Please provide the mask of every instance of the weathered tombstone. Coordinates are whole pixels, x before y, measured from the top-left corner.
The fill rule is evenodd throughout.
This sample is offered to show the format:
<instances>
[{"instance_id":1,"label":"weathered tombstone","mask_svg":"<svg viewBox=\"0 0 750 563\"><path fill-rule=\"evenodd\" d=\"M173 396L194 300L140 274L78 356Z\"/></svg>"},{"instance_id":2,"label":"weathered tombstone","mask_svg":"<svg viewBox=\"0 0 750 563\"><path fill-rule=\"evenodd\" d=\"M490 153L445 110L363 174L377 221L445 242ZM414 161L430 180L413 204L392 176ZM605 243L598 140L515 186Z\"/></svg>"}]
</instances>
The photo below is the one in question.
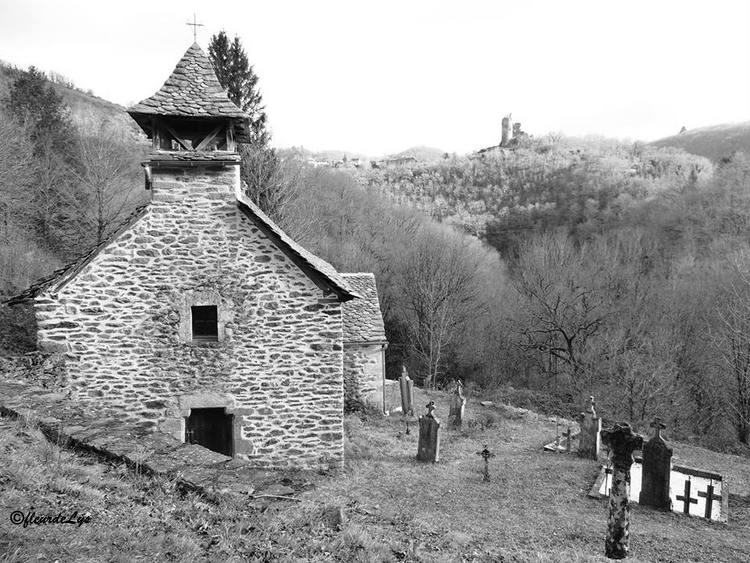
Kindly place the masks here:
<instances>
[{"instance_id":1,"label":"weathered tombstone","mask_svg":"<svg viewBox=\"0 0 750 563\"><path fill-rule=\"evenodd\" d=\"M601 419L596 415L594 397L591 395L589 408L587 412L579 413L578 420L580 426L579 443L577 456L597 460L600 447Z\"/></svg>"},{"instance_id":2,"label":"weathered tombstone","mask_svg":"<svg viewBox=\"0 0 750 563\"><path fill-rule=\"evenodd\" d=\"M487 445L484 445L484 449L482 451L476 452L478 456L479 454L484 460L484 464L483 481L490 482L489 463L489 459L495 456L495 454L489 451Z\"/></svg>"},{"instance_id":3,"label":"weathered tombstone","mask_svg":"<svg viewBox=\"0 0 750 563\"><path fill-rule=\"evenodd\" d=\"M666 427L658 416L650 425L654 430L654 436L643 446L642 477L642 487L639 496L639 504L651 506L664 510L671 510L670 489L671 462L673 451L662 438L660 432Z\"/></svg>"},{"instance_id":4,"label":"weathered tombstone","mask_svg":"<svg viewBox=\"0 0 750 563\"><path fill-rule=\"evenodd\" d=\"M433 413L435 406L434 401L430 401L426 406L428 413L419 417L419 434L417 460L424 462L437 462L439 459L439 433L440 423Z\"/></svg>"},{"instance_id":5,"label":"weathered tombstone","mask_svg":"<svg viewBox=\"0 0 750 563\"><path fill-rule=\"evenodd\" d=\"M401 398L402 411L405 416L409 416L413 415L413 405L412 401L413 393L413 382L409 377L408 373L405 366L403 366L401 377L399 379Z\"/></svg>"},{"instance_id":6,"label":"weathered tombstone","mask_svg":"<svg viewBox=\"0 0 750 563\"><path fill-rule=\"evenodd\" d=\"M610 429L601 430L601 439L609 448L613 467L612 482L610 493L608 528L605 544L605 555L612 559L622 559L627 557L629 549L629 530L630 508L629 498L630 490L630 471L633 461L633 451L643 449L643 437L633 433L629 423L617 423Z\"/></svg>"},{"instance_id":7,"label":"weathered tombstone","mask_svg":"<svg viewBox=\"0 0 750 563\"><path fill-rule=\"evenodd\" d=\"M457 380L455 390L451 397L449 416L449 420L453 429L461 430L462 422L466 400L462 392L462 384L460 380Z\"/></svg>"},{"instance_id":8,"label":"weathered tombstone","mask_svg":"<svg viewBox=\"0 0 750 563\"><path fill-rule=\"evenodd\" d=\"M572 442L572 430L570 426L567 426L567 431L562 433L562 434L566 439L566 449L565 447L566 452L570 453L571 452Z\"/></svg>"}]
</instances>

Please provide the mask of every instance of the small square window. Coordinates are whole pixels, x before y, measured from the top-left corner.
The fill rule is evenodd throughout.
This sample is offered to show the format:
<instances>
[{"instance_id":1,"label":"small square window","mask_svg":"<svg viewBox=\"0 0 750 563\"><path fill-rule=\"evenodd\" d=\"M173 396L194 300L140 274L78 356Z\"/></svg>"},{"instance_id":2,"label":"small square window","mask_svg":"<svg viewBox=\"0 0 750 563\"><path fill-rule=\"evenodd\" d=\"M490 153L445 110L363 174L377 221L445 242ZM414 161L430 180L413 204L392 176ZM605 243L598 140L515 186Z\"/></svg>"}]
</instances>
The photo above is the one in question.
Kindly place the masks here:
<instances>
[{"instance_id":1,"label":"small square window","mask_svg":"<svg viewBox=\"0 0 750 563\"><path fill-rule=\"evenodd\" d=\"M192 324L192 336L193 340L206 341L218 341L218 323L217 306L213 305L209 306L191 306Z\"/></svg>"}]
</instances>

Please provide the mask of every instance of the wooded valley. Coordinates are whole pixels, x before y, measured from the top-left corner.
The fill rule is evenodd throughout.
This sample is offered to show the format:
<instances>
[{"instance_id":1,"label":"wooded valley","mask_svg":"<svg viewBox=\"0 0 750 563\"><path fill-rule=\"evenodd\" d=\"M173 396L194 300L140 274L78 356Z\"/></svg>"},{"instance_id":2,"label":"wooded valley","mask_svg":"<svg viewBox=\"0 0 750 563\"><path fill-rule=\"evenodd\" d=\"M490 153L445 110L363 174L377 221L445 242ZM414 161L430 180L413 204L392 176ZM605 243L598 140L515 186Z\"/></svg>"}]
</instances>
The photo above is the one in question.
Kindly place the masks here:
<instances>
[{"instance_id":1,"label":"wooded valley","mask_svg":"<svg viewBox=\"0 0 750 563\"><path fill-rule=\"evenodd\" d=\"M344 169L312 167L299 150L244 147L242 176L257 203L296 240L343 271L372 271L376 275L388 340L387 375L397 378L403 364L422 386L442 386L456 378L484 388L506 386L512 399L552 412L573 415L592 394L605 418L630 420L638 428L660 414L680 439L690 438L719 449L746 451L750 435L750 161L744 153L726 154L716 162L672 148L594 138L578 139L550 135L481 157L455 156L405 167ZM139 162L149 147L112 109L92 111L93 104L72 106L70 85L52 84L42 73L4 67L0 125L0 299L9 297L102 241L138 206L149 200ZM12 311L4 312L3 352L23 352L34 344L24 336L24 318Z\"/></svg>"}]
</instances>

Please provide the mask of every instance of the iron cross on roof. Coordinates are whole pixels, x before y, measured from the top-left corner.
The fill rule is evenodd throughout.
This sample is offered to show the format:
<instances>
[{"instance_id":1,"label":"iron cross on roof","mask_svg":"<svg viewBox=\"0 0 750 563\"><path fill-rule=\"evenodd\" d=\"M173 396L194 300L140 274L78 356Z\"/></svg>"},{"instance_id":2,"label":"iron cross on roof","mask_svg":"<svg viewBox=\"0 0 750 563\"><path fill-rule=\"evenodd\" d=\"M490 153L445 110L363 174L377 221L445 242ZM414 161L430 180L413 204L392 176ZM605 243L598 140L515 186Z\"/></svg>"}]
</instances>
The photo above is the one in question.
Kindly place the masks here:
<instances>
[{"instance_id":1,"label":"iron cross on roof","mask_svg":"<svg viewBox=\"0 0 750 563\"><path fill-rule=\"evenodd\" d=\"M186 23L186 25L193 26L194 42L197 42L197 27L202 26L204 26L204 24L198 24L196 21L196 16L194 12L194 16L193 21L191 24L190 22Z\"/></svg>"}]
</instances>

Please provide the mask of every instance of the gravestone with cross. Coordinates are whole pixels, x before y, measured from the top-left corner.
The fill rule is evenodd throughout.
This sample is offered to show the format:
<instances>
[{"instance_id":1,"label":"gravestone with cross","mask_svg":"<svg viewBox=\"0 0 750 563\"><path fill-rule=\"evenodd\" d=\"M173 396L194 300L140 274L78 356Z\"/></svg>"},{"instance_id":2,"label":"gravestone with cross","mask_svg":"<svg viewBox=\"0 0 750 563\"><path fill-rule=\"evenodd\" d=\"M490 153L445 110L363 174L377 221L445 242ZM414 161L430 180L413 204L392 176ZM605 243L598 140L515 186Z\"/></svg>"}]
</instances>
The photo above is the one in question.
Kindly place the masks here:
<instances>
[{"instance_id":1,"label":"gravestone with cross","mask_svg":"<svg viewBox=\"0 0 750 563\"><path fill-rule=\"evenodd\" d=\"M629 424L625 423L617 423L610 429L601 430L601 437L603 442L609 449L613 468L610 494L608 527L605 545L605 554L608 558L621 559L627 557L629 550L630 496L630 470L633 463L633 451L642 449L643 443L643 438L633 432Z\"/></svg>"},{"instance_id":2,"label":"gravestone with cross","mask_svg":"<svg viewBox=\"0 0 750 563\"><path fill-rule=\"evenodd\" d=\"M461 381L457 380L455 389L451 397L449 416L449 420L453 429L460 430L462 426L462 422L466 400L463 394L463 386Z\"/></svg>"},{"instance_id":3,"label":"gravestone with cross","mask_svg":"<svg viewBox=\"0 0 750 563\"><path fill-rule=\"evenodd\" d=\"M424 462L437 462L439 459L439 446L440 438L439 434L440 424L439 420L434 415L435 405L434 401L430 401L426 406L428 413L419 417L419 434L417 460Z\"/></svg>"},{"instance_id":4,"label":"gravestone with cross","mask_svg":"<svg viewBox=\"0 0 750 563\"><path fill-rule=\"evenodd\" d=\"M405 366L402 369L402 374L399 380L401 398L402 412L404 416L411 416L413 413L413 404L412 400L413 392L413 382L409 376Z\"/></svg>"},{"instance_id":5,"label":"gravestone with cross","mask_svg":"<svg viewBox=\"0 0 750 563\"><path fill-rule=\"evenodd\" d=\"M483 450L476 452L478 456L479 454L484 460L484 464L483 481L490 482L489 463L490 458L495 456L495 454L491 452L485 444Z\"/></svg>"},{"instance_id":6,"label":"gravestone with cross","mask_svg":"<svg viewBox=\"0 0 750 563\"><path fill-rule=\"evenodd\" d=\"M706 492L700 491L697 493L699 497L707 499L706 500L704 517L711 520L712 509L714 500L721 501L722 499L721 495L716 495L714 486L713 479L711 479L708 486ZM686 490L686 496L687 494L687 488Z\"/></svg>"},{"instance_id":7,"label":"gravestone with cross","mask_svg":"<svg viewBox=\"0 0 750 563\"><path fill-rule=\"evenodd\" d=\"M673 450L664 440L661 435L661 431L666 428L660 418L656 417L650 426L654 429L654 436L643 446L642 477L642 485L639 497L639 504L651 506L664 510L671 510L670 489L670 480Z\"/></svg>"},{"instance_id":8,"label":"gravestone with cross","mask_svg":"<svg viewBox=\"0 0 750 563\"><path fill-rule=\"evenodd\" d=\"M596 414L594 398L595 397L591 396L589 406L586 412L583 412L578 415L578 421L580 426L579 443L577 454L580 457L597 460L600 447L600 442L601 420Z\"/></svg>"}]
</instances>

